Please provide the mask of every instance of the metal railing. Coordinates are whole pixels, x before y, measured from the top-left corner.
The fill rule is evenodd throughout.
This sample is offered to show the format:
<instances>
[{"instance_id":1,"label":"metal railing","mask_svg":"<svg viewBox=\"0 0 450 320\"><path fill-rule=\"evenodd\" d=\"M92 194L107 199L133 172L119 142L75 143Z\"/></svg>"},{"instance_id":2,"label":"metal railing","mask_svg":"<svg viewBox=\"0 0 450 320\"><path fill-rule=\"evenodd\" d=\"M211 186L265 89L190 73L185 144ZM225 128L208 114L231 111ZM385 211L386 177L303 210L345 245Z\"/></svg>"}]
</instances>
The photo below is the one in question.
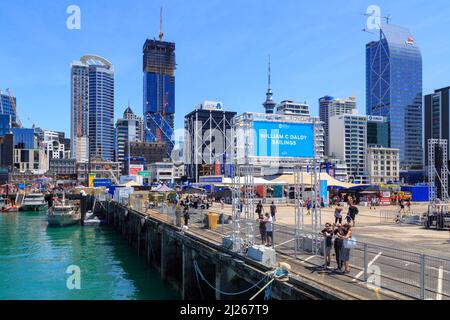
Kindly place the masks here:
<instances>
[{"instance_id":1,"label":"metal railing","mask_svg":"<svg viewBox=\"0 0 450 320\"><path fill-rule=\"evenodd\" d=\"M357 241L357 246L351 250L350 257L351 273L347 275L355 285L361 284L366 285L370 288L379 288L400 294L414 299L431 300L450 300L450 260L394 248L386 247ZM304 230L297 230L293 227L274 223L273 246L277 253L297 259L303 263L306 256L309 263L321 268L325 263L325 239L323 235ZM227 222L232 215L221 213L220 208L202 209L190 209L189 229L193 231L200 229L210 229L207 231L222 237L231 235L233 226ZM175 206L166 206L155 208L159 213L168 216L169 223L181 227L184 223L182 210L177 219ZM217 213L220 219L217 227L213 231L208 224L208 213ZM259 221L254 221L255 244L260 244L261 238L259 231ZM394 223L393 215L397 216L398 212L385 212L379 215ZM333 268L338 267L332 255L329 272L334 273ZM321 251L313 252L313 240L320 244Z\"/></svg>"},{"instance_id":2,"label":"metal railing","mask_svg":"<svg viewBox=\"0 0 450 320\"><path fill-rule=\"evenodd\" d=\"M407 211L400 213L399 211L387 210L380 210L380 224L399 224L401 223L417 225L422 225L424 221L423 220L423 213L416 212L412 210L411 211Z\"/></svg>"}]
</instances>

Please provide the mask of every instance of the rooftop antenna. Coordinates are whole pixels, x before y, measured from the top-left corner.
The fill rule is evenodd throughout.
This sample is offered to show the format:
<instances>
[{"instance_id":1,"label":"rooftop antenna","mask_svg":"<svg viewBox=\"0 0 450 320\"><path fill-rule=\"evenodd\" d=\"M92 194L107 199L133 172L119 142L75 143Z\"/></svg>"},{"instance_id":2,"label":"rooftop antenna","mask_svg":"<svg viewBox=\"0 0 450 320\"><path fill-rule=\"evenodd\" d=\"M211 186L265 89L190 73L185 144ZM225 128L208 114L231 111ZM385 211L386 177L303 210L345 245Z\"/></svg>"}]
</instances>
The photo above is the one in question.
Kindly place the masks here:
<instances>
[{"instance_id":1,"label":"rooftop antenna","mask_svg":"<svg viewBox=\"0 0 450 320\"><path fill-rule=\"evenodd\" d=\"M159 40L162 41L163 39L164 34L163 31L163 9L161 6L160 13L160 27Z\"/></svg>"},{"instance_id":2,"label":"rooftop antenna","mask_svg":"<svg viewBox=\"0 0 450 320\"><path fill-rule=\"evenodd\" d=\"M271 89L271 56L269 55L268 73L268 87L270 91Z\"/></svg>"}]
</instances>

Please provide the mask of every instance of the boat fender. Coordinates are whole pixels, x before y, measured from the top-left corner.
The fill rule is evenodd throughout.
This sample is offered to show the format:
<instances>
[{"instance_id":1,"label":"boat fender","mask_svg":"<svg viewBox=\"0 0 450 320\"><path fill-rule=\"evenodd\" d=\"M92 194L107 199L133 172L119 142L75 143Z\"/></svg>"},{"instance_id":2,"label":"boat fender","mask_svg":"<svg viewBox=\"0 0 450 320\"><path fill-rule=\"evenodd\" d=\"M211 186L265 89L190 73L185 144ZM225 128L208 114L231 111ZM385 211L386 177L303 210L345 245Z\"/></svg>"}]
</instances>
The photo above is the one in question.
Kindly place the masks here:
<instances>
[{"instance_id":1,"label":"boat fender","mask_svg":"<svg viewBox=\"0 0 450 320\"><path fill-rule=\"evenodd\" d=\"M127 211L129 210L125 210L124 215L125 221L127 219L128 215L129 212Z\"/></svg>"},{"instance_id":2,"label":"boat fender","mask_svg":"<svg viewBox=\"0 0 450 320\"><path fill-rule=\"evenodd\" d=\"M143 228L144 228L146 223L146 219L144 218L143 217L140 221L140 227Z\"/></svg>"}]
</instances>

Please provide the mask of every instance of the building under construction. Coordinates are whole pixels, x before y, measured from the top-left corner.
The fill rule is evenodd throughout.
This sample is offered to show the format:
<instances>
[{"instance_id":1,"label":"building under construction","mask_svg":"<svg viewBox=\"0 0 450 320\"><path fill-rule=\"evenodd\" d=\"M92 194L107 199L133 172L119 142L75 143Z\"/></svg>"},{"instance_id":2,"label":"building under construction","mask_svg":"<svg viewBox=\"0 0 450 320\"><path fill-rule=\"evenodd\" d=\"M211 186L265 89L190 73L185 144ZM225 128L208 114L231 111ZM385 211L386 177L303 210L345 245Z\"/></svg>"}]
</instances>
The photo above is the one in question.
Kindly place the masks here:
<instances>
[{"instance_id":1,"label":"building under construction","mask_svg":"<svg viewBox=\"0 0 450 320\"><path fill-rule=\"evenodd\" d=\"M145 140L148 142L157 142L166 144L167 154L169 157L174 146L173 139L175 104L175 77L174 73L176 68L175 53L175 43L163 41L162 22L159 40L146 40L143 49L144 94L144 103L143 110L145 125Z\"/></svg>"}]
</instances>

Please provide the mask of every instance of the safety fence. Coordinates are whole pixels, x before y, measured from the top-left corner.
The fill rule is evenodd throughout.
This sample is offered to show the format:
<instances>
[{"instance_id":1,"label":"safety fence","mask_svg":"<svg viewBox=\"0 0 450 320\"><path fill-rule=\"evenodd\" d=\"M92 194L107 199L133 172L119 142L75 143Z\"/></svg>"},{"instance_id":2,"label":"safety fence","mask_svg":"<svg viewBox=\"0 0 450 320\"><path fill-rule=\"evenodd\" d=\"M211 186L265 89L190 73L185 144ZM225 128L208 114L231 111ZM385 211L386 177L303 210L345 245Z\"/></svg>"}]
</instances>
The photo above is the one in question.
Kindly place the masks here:
<instances>
[{"instance_id":1,"label":"safety fence","mask_svg":"<svg viewBox=\"0 0 450 320\"><path fill-rule=\"evenodd\" d=\"M424 219L423 213L412 211L407 211L403 212L388 210L380 210L380 224L406 224L419 225L423 225Z\"/></svg>"},{"instance_id":2,"label":"safety fence","mask_svg":"<svg viewBox=\"0 0 450 320\"><path fill-rule=\"evenodd\" d=\"M355 285L365 285L371 288L380 288L412 298L426 300L450 300L450 260L394 248L356 241L356 247L350 250L350 257L351 273L347 275ZM325 237L319 233L314 233L308 230L297 230L291 226L281 225L274 222L273 227L273 240L272 247L280 254L296 259L300 263L307 262L321 269L325 263ZM233 232L230 215L221 213L217 210L195 209L189 208L189 230L194 232L203 230L207 230L220 237L231 236ZM168 223L181 227L184 225L184 215L183 208L165 205L153 209L165 216ZM253 225L255 244L263 243L259 228L259 222L255 221ZM333 247L330 267L327 272L334 273L341 273L333 269L337 267L335 252ZM386 211L379 216L389 220L396 213ZM216 214L217 226L211 226L210 214Z\"/></svg>"}]
</instances>

